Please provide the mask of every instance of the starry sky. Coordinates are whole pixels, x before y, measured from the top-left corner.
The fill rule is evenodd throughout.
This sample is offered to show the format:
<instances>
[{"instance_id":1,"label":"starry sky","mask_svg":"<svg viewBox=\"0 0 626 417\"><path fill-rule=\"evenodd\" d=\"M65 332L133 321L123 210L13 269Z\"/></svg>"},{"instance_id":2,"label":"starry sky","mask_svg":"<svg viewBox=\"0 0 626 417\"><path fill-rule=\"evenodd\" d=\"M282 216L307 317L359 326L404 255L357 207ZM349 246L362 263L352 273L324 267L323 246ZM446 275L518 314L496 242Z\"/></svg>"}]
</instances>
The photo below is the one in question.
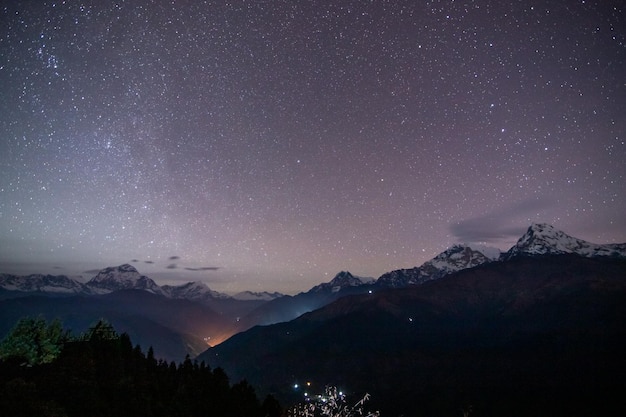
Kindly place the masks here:
<instances>
[{"instance_id":1,"label":"starry sky","mask_svg":"<svg viewBox=\"0 0 626 417\"><path fill-rule=\"evenodd\" d=\"M217 291L268 290L295 293L332 278L340 270L374 278L390 270L418 266L456 242L480 242L507 250L532 222L547 222L573 236L597 243L626 242L626 10L624 1L599 0L247 1L144 0L94 1L4 1L0 3L0 272L62 274L90 279L100 268L129 263L161 284L201 280Z\"/></svg>"}]
</instances>

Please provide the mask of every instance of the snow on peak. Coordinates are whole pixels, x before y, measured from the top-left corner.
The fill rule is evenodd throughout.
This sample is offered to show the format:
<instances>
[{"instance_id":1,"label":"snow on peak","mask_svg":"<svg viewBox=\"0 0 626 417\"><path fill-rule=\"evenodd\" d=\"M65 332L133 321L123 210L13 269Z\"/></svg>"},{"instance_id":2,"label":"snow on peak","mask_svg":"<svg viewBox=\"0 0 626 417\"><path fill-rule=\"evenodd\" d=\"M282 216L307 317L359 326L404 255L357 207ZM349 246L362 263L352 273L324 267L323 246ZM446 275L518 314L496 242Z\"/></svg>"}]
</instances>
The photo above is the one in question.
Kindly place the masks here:
<instances>
[{"instance_id":1,"label":"snow on peak","mask_svg":"<svg viewBox=\"0 0 626 417\"><path fill-rule=\"evenodd\" d=\"M132 283L136 281L140 276L140 275L136 268L129 264L125 264L115 267L108 267L100 270L96 276L92 278L89 282L94 284L97 283L115 281L122 283Z\"/></svg>"},{"instance_id":2,"label":"snow on peak","mask_svg":"<svg viewBox=\"0 0 626 417\"><path fill-rule=\"evenodd\" d=\"M499 254L499 250L491 248L489 250L490 256L485 255L482 250L478 250L476 245L455 244L419 267L396 270L382 275L376 282L380 285L395 288L415 284L420 284L424 282L440 278L446 275L460 270L477 266L489 262L494 261L497 257L495 251Z\"/></svg>"},{"instance_id":3,"label":"snow on peak","mask_svg":"<svg viewBox=\"0 0 626 417\"><path fill-rule=\"evenodd\" d=\"M350 286L357 286L362 284L364 282L360 278L356 277L348 271L341 271L329 282L333 286L343 286L341 287Z\"/></svg>"},{"instance_id":4,"label":"snow on peak","mask_svg":"<svg viewBox=\"0 0 626 417\"><path fill-rule=\"evenodd\" d=\"M101 293L106 293L119 290L130 289L138 289L143 290L157 294L164 295L162 289L151 279L142 275L131 265L126 264L115 267L109 267L99 271L95 277L88 281L86 285L91 288L96 292Z\"/></svg>"},{"instance_id":5,"label":"snow on peak","mask_svg":"<svg viewBox=\"0 0 626 417\"><path fill-rule=\"evenodd\" d=\"M312 288L309 292L319 292L323 291L328 292L337 292L345 288L352 287L360 286L367 283L371 282L371 280L366 278L358 277L353 275L347 271L341 271L329 282L320 284Z\"/></svg>"},{"instance_id":6,"label":"snow on peak","mask_svg":"<svg viewBox=\"0 0 626 417\"><path fill-rule=\"evenodd\" d=\"M161 288L165 294L171 298L197 300L205 300L208 298L230 298L228 295L212 290L204 283L199 281L190 282L176 286L170 286L166 285Z\"/></svg>"},{"instance_id":7,"label":"snow on peak","mask_svg":"<svg viewBox=\"0 0 626 417\"><path fill-rule=\"evenodd\" d=\"M86 288L84 284L76 280L63 275L51 275L33 274L26 276L18 276L7 274L0 274L0 288L10 291L29 292L41 292L59 294L77 294L85 292Z\"/></svg>"},{"instance_id":8,"label":"snow on peak","mask_svg":"<svg viewBox=\"0 0 626 417\"><path fill-rule=\"evenodd\" d=\"M486 263L491 262L493 259L487 256L482 252L467 245L459 244L455 244L429 261L425 262L419 269L420 273L419 279L415 282L409 283L417 283L440 278L450 273L477 266Z\"/></svg>"},{"instance_id":9,"label":"snow on peak","mask_svg":"<svg viewBox=\"0 0 626 417\"><path fill-rule=\"evenodd\" d=\"M272 293L266 291L260 292L247 291L243 291L236 294L231 297L237 300L248 301L270 301L277 298L283 297L284 295L278 292L270 292Z\"/></svg>"},{"instance_id":10,"label":"snow on peak","mask_svg":"<svg viewBox=\"0 0 626 417\"><path fill-rule=\"evenodd\" d=\"M503 255L503 259L510 259L517 256L531 256L565 254L575 254L586 257L607 256L617 256L622 257L626 256L626 244L595 244L571 236L549 224L541 223L534 223L528 228L526 232L517 242L512 248Z\"/></svg>"}]
</instances>

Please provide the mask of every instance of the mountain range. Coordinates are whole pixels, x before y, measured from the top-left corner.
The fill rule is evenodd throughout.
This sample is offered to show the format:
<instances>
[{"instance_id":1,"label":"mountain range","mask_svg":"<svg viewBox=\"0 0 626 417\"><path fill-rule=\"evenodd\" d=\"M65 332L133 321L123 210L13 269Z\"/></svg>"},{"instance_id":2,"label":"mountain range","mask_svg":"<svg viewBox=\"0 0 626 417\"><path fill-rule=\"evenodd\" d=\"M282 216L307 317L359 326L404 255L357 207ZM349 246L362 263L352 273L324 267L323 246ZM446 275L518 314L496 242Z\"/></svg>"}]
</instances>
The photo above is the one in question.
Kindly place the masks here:
<instances>
[{"instance_id":1,"label":"mountain range","mask_svg":"<svg viewBox=\"0 0 626 417\"><path fill-rule=\"evenodd\" d=\"M596 245L573 238L547 225L532 225L513 248L496 259L484 259L466 248L450 248L449 258L478 264L429 280L420 268L400 271L389 287L373 285L364 293L345 296L290 321L251 328L206 351L197 359L222 368L235 379L244 378L263 393L271 393L286 403L315 397L328 385L337 386L357 399L371 393L371 406L386 415L439 416L477 415L492 416L566 415L571 416L601 415L618 417L623 411L623 374L626 370L623 347L626 342L626 258L623 244ZM417 283L398 288L396 282L411 282ZM429 264L441 271L440 261ZM443 262L448 268L454 262Z\"/></svg>"},{"instance_id":2,"label":"mountain range","mask_svg":"<svg viewBox=\"0 0 626 417\"><path fill-rule=\"evenodd\" d=\"M171 360L181 360L188 354L195 356L209 346L215 346L232 336L249 330L257 331L256 327L291 321L303 315L344 300L351 300L355 297L369 297L395 290L404 291L440 281L461 272L510 262L520 258L543 258L547 256L568 255L593 259L623 259L626 255L626 244L596 245L570 236L546 224L533 224L511 249L505 252L473 245L455 245L418 267L387 272L377 279L358 277L347 271L340 272L330 281L293 296L263 292L244 292L231 296L214 291L201 282L191 282L176 286L159 286L150 278L139 273L132 265L126 264L101 270L91 279L84 283L62 275L31 275L22 277L0 273L0 337L8 331L21 315L43 315L48 319L60 318L66 326L76 332L84 331L92 323L104 317L122 331L126 331L141 344L154 346L155 354ZM173 314L176 309L182 314Z\"/></svg>"},{"instance_id":3,"label":"mountain range","mask_svg":"<svg viewBox=\"0 0 626 417\"><path fill-rule=\"evenodd\" d=\"M190 282L175 286L168 285L160 286L152 279L139 273L136 268L129 264L125 264L115 267L108 267L101 270L91 279L85 283L63 275L46 275L36 274L25 276L17 276L9 274L0 274L0 289L12 292L37 293L46 293L60 295L75 295L80 294L84 295L105 294L116 291L133 289L145 291L170 298L203 301L219 299L230 299L252 301L266 301L283 296L283 294L277 293L244 291L232 296L212 290L205 284L201 282Z\"/></svg>"},{"instance_id":4,"label":"mountain range","mask_svg":"<svg viewBox=\"0 0 626 417\"><path fill-rule=\"evenodd\" d=\"M438 279L451 273L490 262L508 260L518 256L532 256L552 254L574 254L587 257L626 257L626 243L618 244L594 244L570 236L548 224L532 224L512 248L502 254L498 249L474 245L456 244L418 267L390 271L376 279L357 277L346 271L339 272L330 282L320 284L310 289L307 293L317 293L340 292L349 288L373 285L378 288L399 288ZM204 301L222 299L269 301L283 297L281 293L258 292L244 291L232 296L212 290L202 282L191 282L175 286L168 285L160 286L152 279L139 273L136 268L129 264L125 264L115 267L108 267L100 271L86 283L61 275L48 275L36 274L25 276L17 276L9 274L0 274L0 290L7 292L42 293L61 295L82 295L105 294L121 290L136 289L171 298Z\"/></svg>"}]
</instances>

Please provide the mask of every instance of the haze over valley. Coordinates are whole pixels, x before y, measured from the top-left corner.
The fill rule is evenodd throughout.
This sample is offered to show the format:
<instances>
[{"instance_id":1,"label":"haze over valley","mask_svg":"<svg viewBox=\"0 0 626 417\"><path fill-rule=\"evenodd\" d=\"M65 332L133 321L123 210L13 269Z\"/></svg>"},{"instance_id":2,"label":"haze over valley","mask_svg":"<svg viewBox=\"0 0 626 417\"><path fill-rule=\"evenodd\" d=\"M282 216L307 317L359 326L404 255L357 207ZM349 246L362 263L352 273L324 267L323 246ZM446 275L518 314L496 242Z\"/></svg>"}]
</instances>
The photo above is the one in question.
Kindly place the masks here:
<instances>
[{"instance_id":1,"label":"haze over valley","mask_svg":"<svg viewBox=\"0 0 626 417\"><path fill-rule=\"evenodd\" d=\"M626 9L623 2L594 0L252 1L13 1L0 4L0 415L296 417L346 401L357 405L345 416L366 415L363 399L382 416L613 416L622 415L626 305Z\"/></svg>"}]
</instances>

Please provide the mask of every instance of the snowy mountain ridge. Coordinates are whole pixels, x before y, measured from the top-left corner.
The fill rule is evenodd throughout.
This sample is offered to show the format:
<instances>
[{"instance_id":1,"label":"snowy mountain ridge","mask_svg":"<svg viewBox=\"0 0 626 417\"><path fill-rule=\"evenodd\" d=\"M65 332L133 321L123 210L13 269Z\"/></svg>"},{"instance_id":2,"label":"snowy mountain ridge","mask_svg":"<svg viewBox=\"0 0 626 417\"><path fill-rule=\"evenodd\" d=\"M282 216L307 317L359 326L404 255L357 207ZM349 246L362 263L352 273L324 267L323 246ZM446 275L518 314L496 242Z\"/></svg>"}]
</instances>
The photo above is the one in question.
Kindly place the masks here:
<instances>
[{"instance_id":1,"label":"snowy mountain ridge","mask_svg":"<svg viewBox=\"0 0 626 417\"><path fill-rule=\"evenodd\" d=\"M116 291L130 289L138 289L143 290L160 295L166 295L164 290L160 287L150 278L139 273L136 268L129 264L125 264L115 267L109 267L99 271L97 275L87 282L85 285L92 289L94 293L100 294L104 294Z\"/></svg>"},{"instance_id":2,"label":"snowy mountain ridge","mask_svg":"<svg viewBox=\"0 0 626 417\"><path fill-rule=\"evenodd\" d=\"M246 301L254 300L255 301L270 301L274 299L279 298L284 296L284 294L277 292L269 292L265 291L259 292L247 291L243 291L233 295L232 298L237 300Z\"/></svg>"},{"instance_id":3,"label":"snowy mountain ridge","mask_svg":"<svg viewBox=\"0 0 626 417\"><path fill-rule=\"evenodd\" d=\"M526 232L517 242L514 246L502 255L501 260L507 260L519 256L557 255L560 254L574 254L585 257L601 257L605 256L618 257L626 257L626 243L612 244L594 244L568 235L562 231L555 228L551 225L543 223L534 223L528 228Z\"/></svg>"},{"instance_id":4,"label":"snowy mountain ridge","mask_svg":"<svg viewBox=\"0 0 626 417\"><path fill-rule=\"evenodd\" d=\"M180 285L175 286L167 285L162 286L161 288L166 296L177 299L186 299L200 301L206 300L208 298L218 299L231 298L227 295L210 289L204 282L194 281L195 282L190 282Z\"/></svg>"},{"instance_id":5,"label":"snowy mountain ridge","mask_svg":"<svg viewBox=\"0 0 626 417\"><path fill-rule=\"evenodd\" d=\"M440 278L446 275L463 269L470 268L489 262L504 261L520 256L528 256L574 254L585 257L600 257L604 256L619 257L626 257L626 243L612 244L595 244L570 236L551 225L543 223L532 223L524 235L520 237L516 244L506 252L502 253L497 249L475 244L456 244L420 266L408 269L395 270L382 275L378 280L376 284L383 287L395 288L418 284Z\"/></svg>"},{"instance_id":6,"label":"snowy mountain ridge","mask_svg":"<svg viewBox=\"0 0 626 417\"><path fill-rule=\"evenodd\" d=\"M64 275L50 275L34 274L26 276L17 276L9 274L0 274L0 288L7 291L30 292L42 292L56 294L69 294L67 295L90 293L90 289L80 282Z\"/></svg>"},{"instance_id":7,"label":"snowy mountain ridge","mask_svg":"<svg viewBox=\"0 0 626 417\"><path fill-rule=\"evenodd\" d=\"M228 295L212 290L205 284L201 282L190 282L176 286L166 285L160 286L150 278L139 273L135 267L129 264L124 264L116 267L108 267L101 270L91 279L86 283L61 275L57 276L36 274L25 276L19 276L8 274L0 274L0 289L11 292L63 294L70 295L101 295L111 293L116 291L133 289L146 291L155 294L175 299L186 299L194 301L205 301L213 299L226 299L233 298Z\"/></svg>"},{"instance_id":8,"label":"snowy mountain ridge","mask_svg":"<svg viewBox=\"0 0 626 417\"><path fill-rule=\"evenodd\" d=\"M485 255L483 252L468 245L462 244L455 244L425 263L418 267L395 270L382 275L376 282L376 285L389 288L396 288L419 284L432 280L438 279L453 272L491 262L495 260L492 254L496 251L499 253L499 250L491 248L482 250L489 252L490 256Z\"/></svg>"},{"instance_id":9,"label":"snowy mountain ridge","mask_svg":"<svg viewBox=\"0 0 626 417\"><path fill-rule=\"evenodd\" d=\"M531 256L569 254L575 254L585 257L626 257L626 243L612 244L595 244L570 236L548 224L542 223L535 223L530 225L525 234L521 236L515 245L506 252L502 253L497 249L474 244L455 244L419 267L391 271L382 275L376 280L354 276L350 272L341 271L331 281L314 286L306 293L335 293L347 288L370 284L385 288L397 288L414 285L441 278L451 273L481 265L489 262L504 261L521 256ZM232 296L212 290L202 282L191 282L176 286L167 285L159 286L150 278L139 273L130 263L118 266L105 268L86 283L61 275L57 276L36 274L25 276L18 276L7 274L0 274L0 289L9 292L32 292L65 295L79 295L105 294L115 291L129 289L138 289L171 298L201 301L224 299L270 301L284 295L279 293L243 291Z\"/></svg>"},{"instance_id":10,"label":"snowy mountain ridge","mask_svg":"<svg viewBox=\"0 0 626 417\"><path fill-rule=\"evenodd\" d=\"M343 289L351 287L355 287L367 284L371 284L373 281L372 279L355 276L347 271L341 271L329 282L319 284L310 289L308 293L330 292L335 293L340 291Z\"/></svg>"}]
</instances>

